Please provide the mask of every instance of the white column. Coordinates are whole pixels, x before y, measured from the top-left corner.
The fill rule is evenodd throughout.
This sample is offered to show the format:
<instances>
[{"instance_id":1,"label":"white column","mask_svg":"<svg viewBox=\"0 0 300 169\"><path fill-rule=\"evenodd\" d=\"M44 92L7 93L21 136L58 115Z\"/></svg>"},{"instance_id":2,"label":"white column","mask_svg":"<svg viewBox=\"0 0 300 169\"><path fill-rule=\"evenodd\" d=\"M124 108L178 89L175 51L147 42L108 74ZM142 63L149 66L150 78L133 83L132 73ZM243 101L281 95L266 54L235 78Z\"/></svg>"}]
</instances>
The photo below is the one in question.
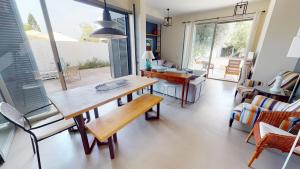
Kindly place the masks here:
<instances>
[{"instance_id":1,"label":"white column","mask_svg":"<svg viewBox=\"0 0 300 169\"><path fill-rule=\"evenodd\" d=\"M145 64L145 62L142 58L142 56L144 52L146 49L146 4L145 0L133 0L131 4L135 4L136 16L136 30L135 30L137 35L136 38L136 43L137 53L136 53L138 65L138 69L143 69Z\"/></svg>"}]
</instances>

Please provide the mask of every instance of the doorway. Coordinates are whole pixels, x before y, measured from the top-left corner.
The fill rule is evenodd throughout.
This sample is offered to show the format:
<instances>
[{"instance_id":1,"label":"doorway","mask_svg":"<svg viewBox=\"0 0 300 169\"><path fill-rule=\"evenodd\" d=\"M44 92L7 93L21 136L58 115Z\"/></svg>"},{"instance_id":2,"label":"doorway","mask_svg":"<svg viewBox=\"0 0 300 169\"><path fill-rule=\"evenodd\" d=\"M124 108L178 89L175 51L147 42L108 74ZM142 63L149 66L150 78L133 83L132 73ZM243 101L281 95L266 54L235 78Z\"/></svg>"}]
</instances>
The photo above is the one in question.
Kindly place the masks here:
<instances>
[{"instance_id":1,"label":"doorway","mask_svg":"<svg viewBox=\"0 0 300 169\"><path fill-rule=\"evenodd\" d=\"M246 52L253 21L252 19L246 19L248 20L214 22L197 24L194 26L192 44L191 58L189 60L188 68L193 70L197 70L206 71L208 75L208 78L222 80L237 82L239 79L241 68L245 59L245 54Z\"/></svg>"}]
</instances>

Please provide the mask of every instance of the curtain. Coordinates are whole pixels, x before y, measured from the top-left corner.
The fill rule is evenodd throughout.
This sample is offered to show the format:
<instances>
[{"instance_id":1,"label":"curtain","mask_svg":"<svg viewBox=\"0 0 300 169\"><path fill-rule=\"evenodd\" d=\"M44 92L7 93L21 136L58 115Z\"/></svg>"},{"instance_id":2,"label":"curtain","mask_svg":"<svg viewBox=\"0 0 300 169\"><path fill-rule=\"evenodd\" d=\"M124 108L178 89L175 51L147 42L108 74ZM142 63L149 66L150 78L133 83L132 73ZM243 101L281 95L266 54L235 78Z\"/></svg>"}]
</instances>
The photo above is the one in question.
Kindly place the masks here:
<instances>
[{"instance_id":1,"label":"curtain","mask_svg":"<svg viewBox=\"0 0 300 169\"><path fill-rule=\"evenodd\" d=\"M257 35L260 21L261 21L262 16L262 12L256 12L255 16L254 17L251 30L249 39L247 44L248 44L245 51L244 63L242 67L241 74L240 78L238 83L239 85L244 82L244 80L248 78L249 72L250 74L249 66L247 66L247 62L249 54L249 52L254 52L255 48L256 48L255 43L255 42Z\"/></svg>"},{"instance_id":2,"label":"curtain","mask_svg":"<svg viewBox=\"0 0 300 169\"><path fill-rule=\"evenodd\" d=\"M182 69L187 68L191 57L192 46L193 44L192 39L193 41L194 24L193 22L187 22L189 23L185 23L184 39L183 44L183 49L182 56L181 67Z\"/></svg>"}]
</instances>

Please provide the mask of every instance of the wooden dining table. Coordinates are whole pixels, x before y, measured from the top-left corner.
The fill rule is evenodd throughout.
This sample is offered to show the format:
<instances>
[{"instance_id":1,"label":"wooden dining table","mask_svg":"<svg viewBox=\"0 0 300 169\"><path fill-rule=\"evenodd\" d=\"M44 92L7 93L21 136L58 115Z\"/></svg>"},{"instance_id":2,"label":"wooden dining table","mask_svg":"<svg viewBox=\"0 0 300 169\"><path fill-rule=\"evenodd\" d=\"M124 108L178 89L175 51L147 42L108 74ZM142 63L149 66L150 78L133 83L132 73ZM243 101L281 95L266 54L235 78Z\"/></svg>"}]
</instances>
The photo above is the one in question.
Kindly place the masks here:
<instances>
[{"instance_id":1,"label":"wooden dining table","mask_svg":"<svg viewBox=\"0 0 300 169\"><path fill-rule=\"evenodd\" d=\"M137 91L150 86L150 93L153 94L153 84L157 83L157 80L133 75L122 77L116 79L127 79L128 84L124 86L110 90L104 91L98 91L94 88L99 84L93 84L85 86L75 88L64 91L60 91L52 94L48 97L54 105L63 116L67 120L73 118L77 124L79 132L81 136L82 142L84 148L85 154L90 154L93 146L94 142L90 146L87 134L85 127L85 121L83 115L84 113L94 109L95 118L99 117L98 107L115 100L119 99L124 96L127 96L127 100L129 103L132 99L132 94Z\"/></svg>"}]
</instances>

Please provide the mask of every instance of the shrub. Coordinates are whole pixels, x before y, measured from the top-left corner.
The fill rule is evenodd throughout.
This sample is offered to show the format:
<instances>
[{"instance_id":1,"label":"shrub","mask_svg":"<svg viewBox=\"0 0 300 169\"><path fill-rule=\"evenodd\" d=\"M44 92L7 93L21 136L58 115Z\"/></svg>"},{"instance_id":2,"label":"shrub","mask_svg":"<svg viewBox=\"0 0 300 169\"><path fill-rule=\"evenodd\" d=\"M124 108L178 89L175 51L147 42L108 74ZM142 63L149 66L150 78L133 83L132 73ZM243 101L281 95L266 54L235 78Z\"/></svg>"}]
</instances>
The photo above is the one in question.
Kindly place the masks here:
<instances>
[{"instance_id":1,"label":"shrub","mask_svg":"<svg viewBox=\"0 0 300 169\"><path fill-rule=\"evenodd\" d=\"M86 69L97 68L106 67L110 65L109 62L106 62L96 58L91 58L93 59L88 60L84 63L80 63L79 65L79 69Z\"/></svg>"}]
</instances>

